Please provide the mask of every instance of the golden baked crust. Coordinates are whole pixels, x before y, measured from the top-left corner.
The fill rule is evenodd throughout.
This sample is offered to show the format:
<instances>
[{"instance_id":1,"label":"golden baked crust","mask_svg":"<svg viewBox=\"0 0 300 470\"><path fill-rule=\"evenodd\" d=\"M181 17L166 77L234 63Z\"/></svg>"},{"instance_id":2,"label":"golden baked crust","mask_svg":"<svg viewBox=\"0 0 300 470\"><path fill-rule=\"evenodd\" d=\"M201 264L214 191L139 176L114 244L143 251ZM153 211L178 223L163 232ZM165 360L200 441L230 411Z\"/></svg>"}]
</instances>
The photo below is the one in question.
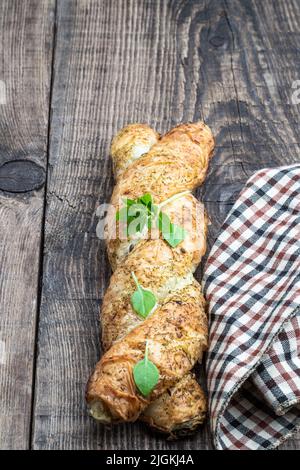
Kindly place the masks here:
<instances>
[{"instance_id":1,"label":"golden baked crust","mask_svg":"<svg viewBox=\"0 0 300 470\"><path fill-rule=\"evenodd\" d=\"M114 272L103 301L101 318L102 326L102 341L105 352L89 381L87 389L87 400L92 416L103 422L134 421L139 417L152 426L173 436L191 432L204 420L206 405L204 394L190 371L201 356L207 345L207 321L200 286L192 276L206 249L206 218L203 207L190 192L203 182L214 145L213 137L208 127L202 122L177 126L158 141L158 134L146 125L136 124L127 126L113 139L112 154L117 182L111 200L113 205L108 214L106 227L108 255ZM116 221L116 212L123 204L123 198L135 199L150 192L156 205L166 201L163 211L168 214L172 222L189 228L185 238L175 249L168 245L158 233L146 233L143 239L137 238L128 239L121 236L122 228ZM160 373L160 380L149 397L145 398L136 389L132 374L133 366L144 356L146 339L149 345L149 359L155 363ZM144 321L133 311L130 301L130 297L135 288L131 274L133 270L142 286L151 289L158 300L158 309ZM148 153L141 154L142 141L144 147L149 146Z\"/></svg>"},{"instance_id":2,"label":"golden baked crust","mask_svg":"<svg viewBox=\"0 0 300 470\"><path fill-rule=\"evenodd\" d=\"M137 159L149 151L152 146L159 140L159 134L146 124L130 124L120 130L113 140L111 147L111 154L113 155L114 175L116 179Z\"/></svg>"},{"instance_id":3,"label":"golden baked crust","mask_svg":"<svg viewBox=\"0 0 300 470\"><path fill-rule=\"evenodd\" d=\"M140 419L157 430L168 434L170 439L181 437L192 434L205 419L207 405L205 395L195 378L193 374L187 374L171 388L148 406L141 416Z\"/></svg>"},{"instance_id":4,"label":"golden baked crust","mask_svg":"<svg viewBox=\"0 0 300 470\"><path fill-rule=\"evenodd\" d=\"M134 199L145 193L151 193L154 199L155 203L159 203L175 194L188 190L193 190L202 183L205 177L210 157L214 147L214 142L212 134L209 128L202 122L186 124L178 126L165 135L151 148L149 152L131 164L118 180L112 195L111 203L116 205L125 197Z\"/></svg>"},{"instance_id":5,"label":"golden baked crust","mask_svg":"<svg viewBox=\"0 0 300 470\"><path fill-rule=\"evenodd\" d=\"M141 240L132 250L125 260L119 259L119 264L111 278L110 283L103 300L101 320L102 324L102 342L105 350L109 348L115 340L126 335L130 328L139 324L142 320L134 313L130 301L130 297L136 286L130 273L134 272L142 286L152 290L159 302L163 303L169 294L179 289L182 284L193 282L192 274L198 265L206 249L206 219L203 206L190 194L176 203L181 208L184 202L188 208L188 213L192 214L191 229L182 243L177 248L172 248L162 239ZM172 210L166 211L172 220L177 223L177 216Z\"/></svg>"},{"instance_id":6,"label":"golden baked crust","mask_svg":"<svg viewBox=\"0 0 300 470\"><path fill-rule=\"evenodd\" d=\"M173 386L190 371L200 357L200 353L207 347L207 330L206 317L203 307L199 286L197 282L185 288L186 302L172 298L166 303L156 310L152 316L135 328L121 340L117 341L103 356L90 380L88 397L89 401L100 400L105 404L112 416L112 421L135 421L147 406L169 388ZM135 364L144 357L146 339L149 344L149 358L157 367L160 373L160 379L150 396L146 398L139 394L135 386L132 374L132 369Z\"/></svg>"}]
</instances>

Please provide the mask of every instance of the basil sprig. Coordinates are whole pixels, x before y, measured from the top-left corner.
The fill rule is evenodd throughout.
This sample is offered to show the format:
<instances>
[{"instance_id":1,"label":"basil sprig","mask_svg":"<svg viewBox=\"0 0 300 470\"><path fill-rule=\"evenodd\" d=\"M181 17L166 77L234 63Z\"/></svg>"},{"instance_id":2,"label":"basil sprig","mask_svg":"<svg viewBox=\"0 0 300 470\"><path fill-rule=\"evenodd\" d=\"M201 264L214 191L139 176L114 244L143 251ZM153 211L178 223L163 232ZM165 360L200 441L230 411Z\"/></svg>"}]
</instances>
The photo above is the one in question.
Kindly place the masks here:
<instances>
[{"instance_id":1,"label":"basil sprig","mask_svg":"<svg viewBox=\"0 0 300 470\"><path fill-rule=\"evenodd\" d=\"M133 371L133 375L136 386L140 392L144 396L148 396L156 386L159 380L159 372L157 368L153 362L148 359L148 339L146 342L145 356L142 360L135 364Z\"/></svg>"},{"instance_id":2,"label":"basil sprig","mask_svg":"<svg viewBox=\"0 0 300 470\"><path fill-rule=\"evenodd\" d=\"M125 206L120 209L116 215L116 221L126 222L127 237L133 236L134 234L143 232L146 228L150 230L154 223L162 234L162 236L170 246L175 247L183 241L186 236L186 231L181 227L172 223L168 215L161 211L162 206L181 195L176 195L159 205L153 204L152 195L147 193L142 196L134 200L132 199L124 199Z\"/></svg>"},{"instance_id":3,"label":"basil sprig","mask_svg":"<svg viewBox=\"0 0 300 470\"><path fill-rule=\"evenodd\" d=\"M147 224L147 228L151 228L151 216L152 218L151 208L152 198L150 194L146 194L141 197L134 200L130 199L124 199L125 206L118 211L116 215L116 220L122 222L126 222L127 235L128 237L132 236L136 233L141 233L144 229Z\"/></svg>"},{"instance_id":4,"label":"basil sprig","mask_svg":"<svg viewBox=\"0 0 300 470\"><path fill-rule=\"evenodd\" d=\"M131 304L135 312L144 318L146 318L149 314L155 307L157 303L156 298L152 291L144 288L140 285L133 271L131 274L133 278L136 285L137 289L131 296Z\"/></svg>"}]
</instances>

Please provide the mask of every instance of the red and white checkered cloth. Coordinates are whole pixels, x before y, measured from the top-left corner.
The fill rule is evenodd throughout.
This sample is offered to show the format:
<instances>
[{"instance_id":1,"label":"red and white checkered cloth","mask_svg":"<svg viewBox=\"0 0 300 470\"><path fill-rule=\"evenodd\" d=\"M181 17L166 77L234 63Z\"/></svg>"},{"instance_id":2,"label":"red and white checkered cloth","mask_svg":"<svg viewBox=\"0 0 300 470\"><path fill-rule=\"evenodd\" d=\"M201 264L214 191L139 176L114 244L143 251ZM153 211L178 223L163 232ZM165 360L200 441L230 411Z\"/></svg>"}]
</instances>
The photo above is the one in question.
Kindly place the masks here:
<instances>
[{"instance_id":1,"label":"red and white checkered cloth","mask_svg":"<svg viewBox=\"0 0 300 470\"><path fill-rule=\"evenodd\" d=\"M300 428L300 165L295 166L261 170L250 178L224 223L206 263L204 281L204 289L209 305L210 343L207 358L207 370L210 416L215 445L219 449L273 449Z\"/></svg>"}]
</instances>

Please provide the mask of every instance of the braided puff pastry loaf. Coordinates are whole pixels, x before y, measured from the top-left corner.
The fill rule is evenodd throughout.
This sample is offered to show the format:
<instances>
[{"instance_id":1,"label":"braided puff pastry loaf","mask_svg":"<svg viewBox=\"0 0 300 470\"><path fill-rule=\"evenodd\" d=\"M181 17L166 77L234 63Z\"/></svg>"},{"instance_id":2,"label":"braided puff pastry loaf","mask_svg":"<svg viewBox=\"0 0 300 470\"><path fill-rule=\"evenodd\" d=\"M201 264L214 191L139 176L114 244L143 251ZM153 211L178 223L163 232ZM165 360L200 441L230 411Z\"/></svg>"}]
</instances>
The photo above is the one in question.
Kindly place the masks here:
<instances>
[{"instance_id":1,"label":"braided puff pastry loaf","mask_svg":"<svg viewBox=\"0 0 300 470\"><path fill-rule=\"evenodd\" d=\"M202 121L197 123L180 125L161 137L147 125L135 124L127 126L119 132L113 141L111 149L115 177L117 181L111 200L112 205L108 212L106 229L108 256L114 272L103 300L101 320L102 324L102 342L105 353L97 365L88 383L86 396L91 416L103 423L142 420L154 427L175 436L192 432L204 419L206 408L205 396L191 371L207 346L207 323L201 287L192 275L206 250L206 219L203 206L190 192L203 182L214 146L214 140L210 130ZM129 239L120 235L120 222L116 222L116 212L124 203L124 198L135 199L149 192L155 204L165 204L163 210L175 224L187 228L185 238L175 247L170 246L158 232ZM133 376L133 366L144 357L146 340L149 348L149 358L156 366L159 372L159 381L148 397L143 396L136 387ZM136 287L131 272L134 272L143 288L152 290L157 300L157 308L144 320L133 309L130 299Z\"/></svg>"}]
</instances>

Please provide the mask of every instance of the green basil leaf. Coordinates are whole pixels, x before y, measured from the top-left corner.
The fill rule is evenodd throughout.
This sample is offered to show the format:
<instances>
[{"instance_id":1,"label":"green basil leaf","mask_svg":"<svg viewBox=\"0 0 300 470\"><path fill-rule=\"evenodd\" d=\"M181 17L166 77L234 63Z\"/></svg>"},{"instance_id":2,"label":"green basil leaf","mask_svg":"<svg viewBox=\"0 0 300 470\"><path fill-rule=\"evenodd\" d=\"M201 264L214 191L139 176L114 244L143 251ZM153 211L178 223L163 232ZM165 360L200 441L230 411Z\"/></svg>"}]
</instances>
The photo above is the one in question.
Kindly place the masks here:
<instances>
[{"instance_id":1,"label":"green basil leaf","mask_svg":"<svg viewBox=\"0 0 300 470\"><path fill-rule=\"evenodd\" d=\"M140 196L138 199L138 203L139 202L145 205L146 206L150 206L148 205L152 204L152 195L149 193L144 194L141 198Z\"/></svg>"},{"instance_id":2,"label":"green basil leaf","mask_svg":"<svg viewBox=\"0 0 300 470\"><path fill-rule=\"evenodd\" d=\"M152 215L148 216L147 224L148 228L148 230L150 230L152 226L152 216L150 216Z\"/></svg>"},{"instance_id":3,"label":"green basil leaf","mask_svg":"<svg viewBox=\"0 0 300 470\"><path fill-rule=\"evenodd\" d=\"M151 204L150 209L151 213L153 218L156 218L158 216L159 212L159 206L154 204Z\"/></svg>"},{"instance_id":4,"label":"green basil leaf","mask_svg":"<svg viewBox=\"0 0 300 470\"><path fill-rule=\"evenodd\" d=\"M145 357L134 366L133 371L133 375L135 383L138 389L143 396L148 396L156 386L159 380L159 372L156 366L153 362L148 359L148 341L146 341L146 348Z\"/></svg>"},{"instance_id":5,"label":"green basil leaf","mask_svg":"<svg viewBox=\"0 0 300 470\"><path fill-rule=\"evenodd\" d=\"M117 221L126 222L128 221L128 211L127 207L122 207L121 209L117 211L116 218Z\"/></svg>"},{"instance_id":6,"label":"green basil leaf","mask_svg":"<svg viewBox=\"0 0 300 470\"><path fill-rule=\"evenodd\" d=\"M172 224L171 233L166 236L163 235L164 239L168 242L170 246L174 247L174 248L182 242L186 236L186 232L182 227L175 224Z\"/></svg>"},{"instance_id":7,"label":"green basil leaf","mask_svg":"<svg viewBox=\"0 0 300 470\"><path fill-rule=\"evenodd\" d=\"M152 310L153 310L157 303L156 298L152 291L148 289L144 289L139 283L134 273L132 272L132 276L135 282L137 289L131 296L131 304L134 311L144 318L146 318Z\"/></svg>"},{"instance_id":8,"label":"green basil leaf","mask_svg":"<svg viewBox=\"0 0 300 470\"><path fill-rule=\"evenodd\" d=\"M118 210L116 214L116 220L119 221L124 222L128 222L129 217L128 212L129 207L133 204L137 202L136 201L131 199L123 199L123 201L125 204L125 206Z\"/></svg>"},{"instance_id":9,"label":"green basil leaf","mask_svg":"<svg viewBox=\"0 0 300 470\"><path fill-rule=\"evenodd\" d=\"M186 231L181 227L175 224L173 224L167 214L160 212L158 218L158 227L162 234L163 238L167 241L170 246L175 247L183 241L186 236Z\"/></svg>"},{"instance_id":10,"label":"green basil leaf","mask_svg":"<svg viewBox=\"0 0 300 470\"><path fill-rule=\"evenodd\" d=\"M131 206L130 206L128 210L128 216L132 218L130 222L127 226L129 236L131 236L138 232L142 232L145 226L147 225L149 216L147 208L144 205L140 204L135 204Z\"/></svg>"},{"instance_id":11,"label":"green basil leaf","mask_svg":"<svg viewBox=\"0 0 300 470\"><path fill-rule=\"evenodd\" d=\"M127 199L123 199L124 204L125 203L127 207L129 207L137 202L137 200L126 198Z\"/></svg>"},{"instance_id":12,"label":"green basil leaf","mask_svg":"<svg viewBox=\"0 0 300 470\"><path fill-rule=\"evenodd\" d=\"M145 319L155 306L156 304L156 299L153 293L149 290L147 290L141 287L139 290L137 290L132 294L131 299L131 303L133 308L135 312L142 316Z\"/></svg>"},{"instance_id":13,"label":"green basil leaf","mask_svg":"<svg viewBox=\"0 0 300 470\"><path fill-rule=\"evenodd\" d=\"M134 218L128 222L127 231L129 237L131 237L138 233L141 233L146 225L147 223L148 217L146 216L139 216L141 217Z\"/></svg>"},{"instance_id":14,"label":"green basil leaf","mask_svg":"<svg viewBox=\"0 0 300 470\"><path fill-rule=\"evenodd\" d=\"M152 196L150 193L146 193L135 200L131 199L123 199L125 206L118 211L116 215L116 221L126 222L127 237L131 237L137 233L141 233L146 227L150 230L153 223L157 223L159 229L164 239L168 242L170 246L175 247L183 241L186 236L186 231L181 227L175 224L173 224L168 216L160 210L160 205L153 204Z\"/></svg>"},{"instance_id":15,"label":"green basil leaf","mask_svg":"<svg viewBox=\"0 0 300 470\"><path fill-rule=\"evenodd\" d=\"M164 213L160 211L158 215L158 219L157 222L159 230L163 233L165 233L170 232L171 228L170 228L172 223L171 222L171 221L167 214Z\"/></svg>"}]
</instances>

